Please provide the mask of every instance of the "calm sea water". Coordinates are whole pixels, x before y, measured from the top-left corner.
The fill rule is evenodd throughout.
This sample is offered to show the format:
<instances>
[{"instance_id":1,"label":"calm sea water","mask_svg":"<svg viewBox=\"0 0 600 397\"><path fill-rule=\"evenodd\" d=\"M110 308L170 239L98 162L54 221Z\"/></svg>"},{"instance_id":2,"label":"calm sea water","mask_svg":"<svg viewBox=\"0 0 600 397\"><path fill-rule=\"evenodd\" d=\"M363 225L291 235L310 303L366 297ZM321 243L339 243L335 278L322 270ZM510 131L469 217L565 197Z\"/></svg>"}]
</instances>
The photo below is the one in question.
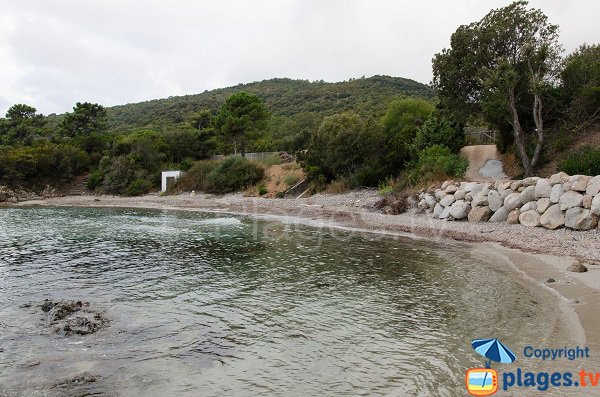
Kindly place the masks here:
<instances>
[{"instance_id":1,"label":"calm sea water","mask_svg":"<svg viewBox=\"0 0 600 397\"><path fill-rule=\"evenodd\" d=\"M27 395L264 396L346 396L379 395L402 396L465 396L464 375L466 368L483 365L483 360L472 351L469 340L480 337L497 337L515 347L548 337L556 311L517 283L473 256L462 244L444 245L406 238L369 235L229 215L113 209L0 208L0 396ZM88 300L93 308L104 312L111 325L89 336L62 336L53 332L39 309L22 305L47 299ZM97 376L97 382L57 388L57 381L84 372Z\"/></svg>"}]
</instances>

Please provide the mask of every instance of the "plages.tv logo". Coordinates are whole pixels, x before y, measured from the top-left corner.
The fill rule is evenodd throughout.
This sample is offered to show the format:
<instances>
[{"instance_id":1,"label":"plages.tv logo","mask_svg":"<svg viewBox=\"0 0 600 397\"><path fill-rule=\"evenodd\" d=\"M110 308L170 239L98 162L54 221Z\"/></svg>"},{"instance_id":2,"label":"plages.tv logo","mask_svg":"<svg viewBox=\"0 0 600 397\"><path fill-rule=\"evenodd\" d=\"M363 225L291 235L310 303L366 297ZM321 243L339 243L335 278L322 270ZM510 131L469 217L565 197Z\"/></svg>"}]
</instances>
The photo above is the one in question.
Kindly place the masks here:
<instances>
[{"instance_id":1,"label":"plages.tv logo","mask_svg":"<svg viewBox=\"0 0 600 397\"><path fill-rule=\"evenodd\" d=\"M495 394L498 389L498 374L491 366L491 361L502 363L513 363L516 359L516 355L496 338L492 339L477 339L472 341L472 346L475 351L486 358L485 368L472 368L466 371L466 387L469 394L476 396L487 396Z\"/></svg>"}]
</instances>

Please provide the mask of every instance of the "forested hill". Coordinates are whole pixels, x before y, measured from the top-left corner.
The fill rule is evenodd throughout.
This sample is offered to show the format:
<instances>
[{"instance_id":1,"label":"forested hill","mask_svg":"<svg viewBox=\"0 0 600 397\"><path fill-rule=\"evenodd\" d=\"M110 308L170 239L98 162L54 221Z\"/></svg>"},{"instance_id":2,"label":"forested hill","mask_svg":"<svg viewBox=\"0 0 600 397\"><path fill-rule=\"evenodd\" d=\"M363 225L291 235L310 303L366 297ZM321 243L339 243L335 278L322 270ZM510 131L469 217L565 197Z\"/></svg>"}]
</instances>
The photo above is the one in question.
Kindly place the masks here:
<instances>
[{"instance_id":1,"label":"forested hill","mask_svg":"<svg viewBox=\"0 0 600 397\"><path fill-rule=\"evenodd\" d=\"M427 85L408 79L385 76L375 76L367 78L353 79L349 81L335 83L317 82L279 78L208 91L199 94L173 97L123 105L107 108L109 126L110 130L125 131L133 128L169 126L188 120L191 115L203 109L215 111L222 105L225 99L234 92L245 91L256 94L264 100L268 108L274 115L291 116L306 112L310 112L325 116L345 111L351 111L364 115L382 116L392 98L412 96L430 99L434 96L433 90Z\"/></svg>"}]
</instances>

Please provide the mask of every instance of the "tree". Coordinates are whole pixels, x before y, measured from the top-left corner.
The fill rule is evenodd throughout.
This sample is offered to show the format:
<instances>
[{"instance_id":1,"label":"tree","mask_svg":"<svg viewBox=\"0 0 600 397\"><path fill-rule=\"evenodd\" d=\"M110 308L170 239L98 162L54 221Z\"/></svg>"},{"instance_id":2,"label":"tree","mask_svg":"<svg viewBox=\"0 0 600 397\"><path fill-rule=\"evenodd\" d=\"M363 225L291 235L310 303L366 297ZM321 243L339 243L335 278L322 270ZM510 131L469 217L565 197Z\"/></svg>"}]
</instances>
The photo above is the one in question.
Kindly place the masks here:
<instances>
[{"instance_id":1,"label":"tree","mask_svg":"<svg viewBox=\"0 0 600 397\"><path fill-rule=\"evenodd\" d=\"M245 92L238 92L228 97L220 109L215 118L215 124L220 130L223 135L239 144L241 155L245 158L245 144L250 134L258 132L262 128L266 127L270 115L263 102L258 96Z\"/></svg>"},{"instance_id":2,"label":"tree","mask_svg":"<svg viewBox=\"0 0 600 397\"><path fill-rule=\"evenodd\" d=\"M564 102L567 106L568 116L576 123L583 125L594 123L600 119L600 45L590 45L584 44L575 51L566 57L563 64L563 68L560 73L561 87Z\"/></svg>"},{"instance_id":3,"label":"tree","mask_svg":"<svg viewBox=\"0 0 600 397\"><path fill-rule=\"evenodd\" d=\"M87 102L81 103L79 101L73 109L73 113L69 113L66 115L61 123L60 128L63 134L70 137L87 135L93 132L101 133L107 130L107 114L105 108L101 105Z\"/></svg>"},{"instance_id":4,"label":"tree","mask_svg":"<svg viewBox=\"0 0 600 397\"><path fill-rule=\"evenodd\" d=\"M435 145L445 146L456 154L464 144L465 139L464 132L464 127L461 123L457 123L452 116L448 116L438 111L428 119L418 131L412 145L412 150L415 155L428 147Z\"/></svg>"},{"instance_id":5,"label":"tree","mask_svg":"<svg viewBox=\"0 0 600 397\"><path fill-rule=\"evenodd\" d=\"M6 118L0 127L0 135L2 135L6 143L30 143L35 135L40 135L46 123L46 119L42 114L38 114L36 108L25 104L15 104L9 108L6 114Z\"/></svg>"},{"instance_id":6,"label":"tree","mask_svg":"<svg viewBox=\"0 0 600 397\"><path fill-rule=\"evenodd\" d=\"M508 6L490 11L481 21L460 27L451 37L451 49L445 49L433 58L433 86L438 91L442 105L452 110L459 120L475 112L483 112L487 120L500 123L498 115L512 126L516 146L526 175L532 175L540 157L544 141L543 98L556 76L561 47L558 43L558 26L550 24L541 10L527 8L527 1L516 1ZM532 115L533 123L530 129L535 129L537 140L532 156L528 153L525 132L528 127L525 114Z\"/></svg>"},{"instance_id":7,"label":"tree","mask_svg":"<svg viewBox=\"0 0 600 397\"><path fill-rule=\"evenodd\" d=\"M434 106L426 100L414 98L396 100L391 102L385 115L382 120L383 129L386 137L387 149L387 160L392 170L396 172L403 168L406 162L410 159L411 151L411 146L421 125L430 117L434 110Z\"/></svg>"}]
</instances>

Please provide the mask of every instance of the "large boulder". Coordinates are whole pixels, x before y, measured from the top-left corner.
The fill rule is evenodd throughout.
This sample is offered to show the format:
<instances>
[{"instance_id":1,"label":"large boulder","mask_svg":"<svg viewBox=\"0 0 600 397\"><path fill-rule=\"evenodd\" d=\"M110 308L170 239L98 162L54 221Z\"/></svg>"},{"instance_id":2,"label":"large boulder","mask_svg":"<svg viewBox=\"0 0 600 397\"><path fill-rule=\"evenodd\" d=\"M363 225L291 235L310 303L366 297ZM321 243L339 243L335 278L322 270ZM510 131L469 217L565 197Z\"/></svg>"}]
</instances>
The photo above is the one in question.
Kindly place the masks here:
<instances>
[{"instance_id":1,"label":"large boulder","mask_svg":"<svg viewBox=\"0 0 600 397\"><path fill-rule=\"evenodd\" d=\"M453 195L447 195L441 198L440 203L443 207L447 207L450 206L454 201L455 203L455 199Z\"/></svg>"},{"instance_id":2,"label":"large boulder","mask_svg":"<svg viewBox=\"0 0 600 397\"><path fill-rule=\"evenodd\" d=\"M574 207L578 207L582 205L583 201L583 195L575 191L571 190L563 194L559 200L561 210L567 210Z\"/></svg>"},{"instance_id":3,"label":"large boulder","mask_svg":"<svg viewBox=\"0 0 600 397\"><path fill-rule=\"evenodd\" d=\"M545 197L549 198L550 196L552 186L550 184L548 179L539 179L536 184L535 187L535 194L536 198L545 198Z\"/></svg>"},{"instance_id":4,"label":"large boulder","mask_svg":"<svg viewBox=\"0 0 600 397\"><path fill-rule=\"evenodd\" d=\"M570 177L569 181L571 184L571 190L582 192L585 192L587 188L588 184L592 178L591 176L581 175L575 175Z\"/></svg>"},{"instance_id":5,"label":"large boulder","mask_svg":"<svg viewBox=\"0 0 600 397\"><path fill-rule=\"evenodd\" d=\"M534 209L523 212L521 212L518 219L521 224L525 226L531 227L535 227L540 226L540 216L537 210L532 210Z\"/></svg>"},{"instance_id":6,"label":"large boulder","mask_svg":"<svg viewBox=\"0 0 600 397\"><path fill-rule=\"evenodd\" d=\"M523 205L520 209L521 212L527 212L525 211L536 210L537 212L537 201L532 201Z\"/></svg>"},{"instance_id":7,"label":"large boulder","mask_svg":"<svg viewBox=\"0 0 600 397\"><path fill-rule=\"evenodd\" d=\"M548 208L540 218L540 222L543 227L549 229L554 230L562 226L564 226L565 222L565 215L558 204L554 204Z\"/></svg>"},{"instance_id":8,"label":"large boulder","mask_svg":"<svg viewBox=\"0 0 600 397\"><path fill-rule=\"evenodd\" d=\"M589 230L595 228L598 224L598 215L593 214L590 210L578 207L574 207L567 210L565 216L565 226L577 230Z\"/></svg>"},{"instance_id":9,"label":"large boulder","mask_svg":"<svg viewBox=\"0 0 600 397\"><path fill-rule=\"evenodd\" d=\"M591 210L592 213L600 216L600 194L597 194L592 201Z\"/></svg>"},{"instance_id":10,"label":"large boulder","mask_svg":"<svg viewBox=\"0 0 600 397\"><path fill-rule=\"evenodd\" d=\"M450 208L450 215L456 220L461 220L467 218L468 215L471 209L471 205L465 201L463 200L459 200L455 202L454 202Z\"/></svg>"},{"instance_id":11,"label":"large boulder","mask_svg":"<svg viewBox=\"0 0 600 397\"><path fill-rule=\"evenodd\" d=\"M445 206L439 216L440 219L447 219L450 215L450 211L451 207L449 206L446 207Z\"/></svg>"},{"instance_id":12,"label":"large boulder","mask_svg":"<svg viewBox=\"0 0 600 397\"><path fill-rule=\"evenodd\" d=\"M563 172L558 172L560 173L554 174L549 178L549 182L551 185L560 184L564 183L564 182L568 181L569 177L569 175Z\"/></svg>"},{"instance_id":13,"label":"large boulder","mask_svg":"<svg viewBox=\"0 0 600 397\"><path fill-rule=\"evenodd\" d=\"M558 203L560 199L560 197L564 194L563 185L559 183L552 186L551 192L550 195L550 199L551 203Z\"/></svg>"},{"instance_id":14,"label":"large boulder","mask_svg":"<svg viewBox=\"0 0 600 397\"><path fill-rule=\"evenodd\" d=\"M438 203L436 203L433 212L433 217L435 218L439 218L442 213L444 209L444 207Z\"/></svg>"},{"instance_id":15,"label":"large boulder","mask_svg":"<svg viewBox=\"0 0 600 397\"><path fill-rule=\"evenodd\" d=\"M528 202L536 200L535 187L536 186L527 186L520 194L519 199L522 204L524 204Z\"/></svg>"},{"instance_id":16,"label":"large boulder","mask_svg":"<svg viewBox=\"0 0 600 397\"><path fill-rule=\"evenodd\" d=\"M538 213L542 214L550 207L551 203L550 204L550 199L546 197L539 199L536 204L536 209L538 212Z\"/></svg>"},{"instance_id":17,"label":"large boulder","mask_svg":"<svg viewBox=\"0 0 600 397\"><path fill-rule=\"evenodd\" d=\"M445 192L448 194L454 194L458 189L459 188L455 185L450 185L446 187Z\"/></svg>"},{"instance_id":18,"label":"large boulder","mask_svg":"<svg viewBox=\"0 0 600 397\"><path fill-rule=\"evenodd\" d=\"M509 211L506 207L503 206L494 212L494 214L490 217L489 222L502 222L506 221L508 217Z\"/></svg>"},{"instance_id":19,"label":"large boulder","mask_svg":"<svg viewBox=\"0 0 600 397\"><path fill-rule=\"evenodd\" d=\"M498 210L503 204L503 199L498 191L493 190L488 193L488 200L489 208L494 212Z\"/></svg>"},{"instance_id":20,"label":"large boulder","mask_svg":"<svg viewBox=\"0 0 600 397\"><path fill-rule=\"evenodd\" d=\"M465 197L467 193L464 189L458 189L454 194L455 199L457 200L461 200L465 199Z\"/></svg>"},{"instance_id":21,"label":"large boulder","mask_svg":"<svg viewBox=\"0 0 600 397\"><path fill-rule=\"evenodd\" d=\"M469 213L468 216L468 221L471 222L485 222L489 220L493 213L493 211L487 206L480 206L478 207L473 207Z\"/></svg>"},{"instance_id":22,"label":"large boulder","mask_svg":"<svg viewBox=\"0 0 600 397\"><path fill-rule=\"evenodd\" d=\"M584 195L583 196L582 203L582 207L588 209L590 209L592 204L593 198L591 195L586 194Z\"/></svg>"},{"instance_id":23,"label":"large boulder","mask_svg":"<svg viewBox=\"0 0 600 397\"><path fill-rule=\"evenodd\" d=\"M430 194L426 194L424 195L424 199L426 202L428 207L433 208L436 204L436 202L435 197Z\"/></svg>"},{"instance_id":24,"label":"large boulder","mask_svg":"<svg viewBox=\"0 0 600 397\"><path fill-rule=\"evenodd\" d=\"M586 194L593 196L597 195L600 191L600 175L594 177L590 180L586 189Z\"/></svg>"},{"instance_id":25,"label":"large boulder","mask_svg":"<svg viewBox=\"0 0 600 397\"><path fill-rule=\"evenodd\" d=\"M484 191L483 191L476 193L473 198L471 204L473 207L480 206L487 206L488 204L488 195L489 194Z\"/></svg>"},{"instance_id":26,"label":"large boulder","mask_svg":"<svg viewBox=\"0 0 600 397\"><path fill-rule=\"evenodd\" d=\"M520 199L520 193L511 193L505 198L504 203L504 207L505 207L510 211L516 208L521 206L523 204Z\"/></svg>"}]
</instances>

